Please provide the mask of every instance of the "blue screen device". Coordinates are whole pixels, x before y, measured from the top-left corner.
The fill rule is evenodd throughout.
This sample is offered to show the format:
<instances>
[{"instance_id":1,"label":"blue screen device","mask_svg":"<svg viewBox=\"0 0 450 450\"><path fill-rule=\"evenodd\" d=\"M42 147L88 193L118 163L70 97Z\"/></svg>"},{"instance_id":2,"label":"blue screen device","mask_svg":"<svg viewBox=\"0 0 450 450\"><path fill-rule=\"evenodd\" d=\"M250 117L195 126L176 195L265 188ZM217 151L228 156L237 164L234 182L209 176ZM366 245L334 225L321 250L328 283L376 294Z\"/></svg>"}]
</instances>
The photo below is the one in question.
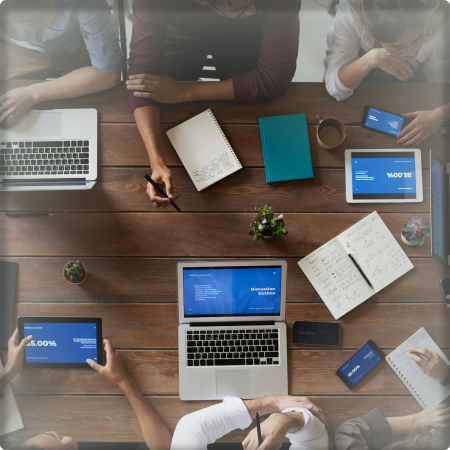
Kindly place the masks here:
<instances>
[{"instance_id":1,"label":"blue screen device","mask_svg":"<svg viewBox=\"0 0 450 450\"><path fill-rule=\"evenodd\" d=\"M361 123L362 127L383 133L395 137L409 124L409 120L401 116L393 114L383 110L369 106L365 106L364 113Z\"/></svg>"},{"instance_id":2,"label":"blue screen device","mask_svg":"<svg viewBox=\"0 0 450 450\"><path fill-rule=\"evenodd\" d=\"M371 340L369 340L352 355L336 372L337 376L351 389L378 364L385 359L385 355L379 347Z\"/></svg>"},{"instance_id":3,"label":"blue screen device","mask_svg":"<svg viewBox=\"0 0 450 450\"><path fill-rule=\"evenodd\" d=\"M98 318L38 317L18 317L19 339L32 335L34 339L25 347L24 358L24 368L91 368L85 361L91 359L103 366L103 353L102 320Z\"/></svg>"}]
</instances>

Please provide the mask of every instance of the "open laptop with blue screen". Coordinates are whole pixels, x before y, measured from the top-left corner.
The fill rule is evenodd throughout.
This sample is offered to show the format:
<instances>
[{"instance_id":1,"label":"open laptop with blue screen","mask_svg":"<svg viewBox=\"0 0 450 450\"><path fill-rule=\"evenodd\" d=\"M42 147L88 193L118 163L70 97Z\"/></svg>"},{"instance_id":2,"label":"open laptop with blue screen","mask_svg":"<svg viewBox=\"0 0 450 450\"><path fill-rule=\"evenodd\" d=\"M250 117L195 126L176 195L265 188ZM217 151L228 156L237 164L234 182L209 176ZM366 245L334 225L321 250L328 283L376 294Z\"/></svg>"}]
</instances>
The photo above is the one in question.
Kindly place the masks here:
<instances>
[{"instance_id":1,"label":"open laptop with blue screen","mask_svg":"<svg viewBox=\"0 0 450 450\"><path fill-rule=\"evenodd\" d=\"M228 396L252 398L268 395L284 395L288 393L286 327L285 323L287 262L278 260L259 261L201 262L181 262L177 266L179 322L178 338L179 344L179 376L180 398L186 400L222 399Z\"/></svg>"}]
</instances>

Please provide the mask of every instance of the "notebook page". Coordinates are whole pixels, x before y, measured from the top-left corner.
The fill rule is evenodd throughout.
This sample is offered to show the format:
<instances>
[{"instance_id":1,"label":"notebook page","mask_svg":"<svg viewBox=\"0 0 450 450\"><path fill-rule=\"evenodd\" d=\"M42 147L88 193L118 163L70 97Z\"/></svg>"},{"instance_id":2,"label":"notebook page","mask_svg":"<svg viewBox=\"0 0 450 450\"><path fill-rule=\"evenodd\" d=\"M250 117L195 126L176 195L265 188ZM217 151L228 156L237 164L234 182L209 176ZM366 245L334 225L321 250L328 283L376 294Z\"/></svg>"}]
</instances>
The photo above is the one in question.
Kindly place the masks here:
<instances>
[{"instance_id":1,"label":"notebook page","mask_svg":"<svg viewBox=\"0 0 450 450\"><path fill-rule=\"evenodd\" d=\"M412 269L413 265L377 212L374 212L347 230L338 237L343 246L344 246L349 254L350 252L374 287L375 291L378 292Z\"/></svg>"},{"instance_id":2,"label":"notebook page","mask_svg":"<svg viewBox=\"0 0 450 450\"><path fill-rule=\"evenodd\" d=\"M422 372L414 361L407 357L408 351L408 347L414 346L419 347L424 347L439 354L443 358L446 363L450 365L450 361L448 359L424 328L422 328L396 349L386 358L396 372L408 388L414 392L426 408L438 405L450 395L450 389L441 385L439 381L435 380Z\"/></svg>"},{"instance_id":3,"label":"notebook page","mask_svg":"<svg viewBox=\"0 0 450 450\"><path fill-rule=\"evenodd\" d=\"M167 131L167 135L178 154L180 158L196 187L200 191L242 168L242 167L214 117L211 110L207 110L187 121Z\"/></svg>"},{"instance_id":4,"label":"notebook page","mask_svg":"<svg viewBox=\"0 0 450 450\"><path fill-rule=\"evenodd\" d=\"M24 428L24 425L11 388L8 384L3 390L4 397L0 401L0 436L2 436L17 430ZM0 372L3 368L2 362L0 360Z\"/></svg>"},{"instance_id":5,"label":"notebook page","mask_svg":"<svg viewBox=\"0 0 450 450\"><path fill-rule=\"evenodd\" d=\"M336 237L306 257L301 260L298 264L314 287L336 320L372 296L375 292L368 285L348 256L344 249Z\"/></svg>"}]
</instances>

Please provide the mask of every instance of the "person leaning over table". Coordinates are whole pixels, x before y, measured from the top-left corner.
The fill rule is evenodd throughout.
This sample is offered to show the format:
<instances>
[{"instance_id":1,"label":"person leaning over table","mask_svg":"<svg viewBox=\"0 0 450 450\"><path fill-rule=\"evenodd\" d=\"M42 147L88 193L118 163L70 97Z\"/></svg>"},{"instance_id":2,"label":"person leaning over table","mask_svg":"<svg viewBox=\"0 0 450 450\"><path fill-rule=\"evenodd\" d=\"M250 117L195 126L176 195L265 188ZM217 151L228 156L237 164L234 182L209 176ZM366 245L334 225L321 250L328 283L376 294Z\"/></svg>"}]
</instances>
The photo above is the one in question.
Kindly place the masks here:
<instances>
[{"instance_id":1,"label":"person leaning over table","mask_svg":"<svg viewBox=\"0 0 450 450\"><path fill-rule=\"evenodd\" d=\"M133 32L130 50L128 87L131 107L149 156L153 179L164 189L173 201L180 195L174 193L172 175L165 162L162 152L160 121L160 104L172 104L190 101L233 100L239 105L272 100L282 95L290 84L295 74L299 43L299 12L302 0L133 0ZM214 78L220 78L221 82L197 82L204 65L214 65L218 71L212 73ZM147 193L156 207L167 207L171 201L158 196L152 185L148 184ZM213 60L208 64L207 55L212 55Z\"/></svg>"},{"instance_id":2,"label":"person leaning over table","mask_svg":"<svg viewBox=\"0 0 450 450\"><path fill-rule=\"evenodd\" d=\"M332 27L329 32L329 47L324 63L326 88L331 95L340 101L350 97L363 81L450 83L450 4L445 0L341 0ZM412 112L402 115L413 120L398 136L398 144L407 145L417 145L437 131L450 117L450 103L433 110Z\"/></svg>"},{"instance_id":3,"label":"person leaning over table","mask_svg":"<svg viewBox=\"0 0 450 450\"><path fill-rule=\"evenodd\" d=\"M0 66L0 80L41 80L52 77L57 79L12 90L0 97L0 127L10 127L36 104L44 101L73 98L109 89L118 85L124 63L124 56L120 48L117 28L112 19L110 9L106 0L4 0L0 5L0 56L3 61Z\"/></svg>"}]
</instances>

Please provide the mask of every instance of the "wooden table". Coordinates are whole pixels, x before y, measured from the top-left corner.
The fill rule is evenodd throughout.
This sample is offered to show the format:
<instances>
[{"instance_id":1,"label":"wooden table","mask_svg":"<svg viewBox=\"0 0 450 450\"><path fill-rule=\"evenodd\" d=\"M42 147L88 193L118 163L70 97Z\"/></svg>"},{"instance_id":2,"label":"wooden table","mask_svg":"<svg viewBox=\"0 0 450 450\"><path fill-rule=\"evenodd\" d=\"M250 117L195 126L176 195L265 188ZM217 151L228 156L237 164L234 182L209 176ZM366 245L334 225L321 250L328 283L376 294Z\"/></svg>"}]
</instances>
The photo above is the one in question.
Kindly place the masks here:
<instances>
[{"instance_id":1,"label":"wooden table","mask_svg":"<svg viewBox=\"0 0 450 450\"><path fill-rule=\"evenodd\" d=\"M182 214L174 210L156 211L145 194L146 183L142 176L148 169L148 158L129 107L125 86L84 98L46 104L41 108L96 108L99 112L99 173L97 185L90 191L7 193L0 195L0 211L55 211L55 216L10 219L0 214L0 252L2 259L19 262L15 315L102 316L105 334L119 351L128 370L150 402L173 430L180 417L214 402L182 402L178 397L177 311L176 265L179 260L283 257L289 262L287 318L290 395L307 395L325 410L333 430L344 421L363 414L376 407L386 414L406 414L420 411L420 407L386 363L381 364L351 392L333 373L366 339L371 338L388 353L424 325L442 349L450 350L450 312L442 301L438 280L450 276L450 269L430 259L430 238L420 247L403 247L415 266L414 270L342 318L342 336L340 348L299 347L291 344L292 320L334 320L330 313L297 265L297 261L376 209L397 239L409 213L419 213L428 220L430 207L429 146L450 160L449 144L437 134L421 145L424 171L424 202L420 204L347 204L345 198L344 152L346 148L396 148L396 140L358 127L364 105L377 105L395 113L433 108L450 100L450 92L440 85L362 85L353 97L340 104L329 96L322 83L294 83L282 99L268 104L238 107L234 103L186 104L166 108L162 116L164 152L173 174ZM140 427L129 404L116 388L92 370L24 370L12 384L25 419L26 429L7 437L10 441L25 438L52 429L81 441L142 442ZM245 169L198 193L163 133L171 124L186 119L211 106ZM308 118L315 179L266 185L257 117L305 112ZM254 243L248 233L255 205L270 204L277 213L284 213L289 236L284 239ZM342 148L327 152L317 145L314 114L343 119L349 134ZM88 267L88 280L80 286L71 286L62 279L62 270L68 259L80 258ZM224 441L240 441L247 433L239 431L226 437ZM27 82L9 83L9 89ZM5 363L5 348L0 354Z\"/></svg>"}]
</instances>

